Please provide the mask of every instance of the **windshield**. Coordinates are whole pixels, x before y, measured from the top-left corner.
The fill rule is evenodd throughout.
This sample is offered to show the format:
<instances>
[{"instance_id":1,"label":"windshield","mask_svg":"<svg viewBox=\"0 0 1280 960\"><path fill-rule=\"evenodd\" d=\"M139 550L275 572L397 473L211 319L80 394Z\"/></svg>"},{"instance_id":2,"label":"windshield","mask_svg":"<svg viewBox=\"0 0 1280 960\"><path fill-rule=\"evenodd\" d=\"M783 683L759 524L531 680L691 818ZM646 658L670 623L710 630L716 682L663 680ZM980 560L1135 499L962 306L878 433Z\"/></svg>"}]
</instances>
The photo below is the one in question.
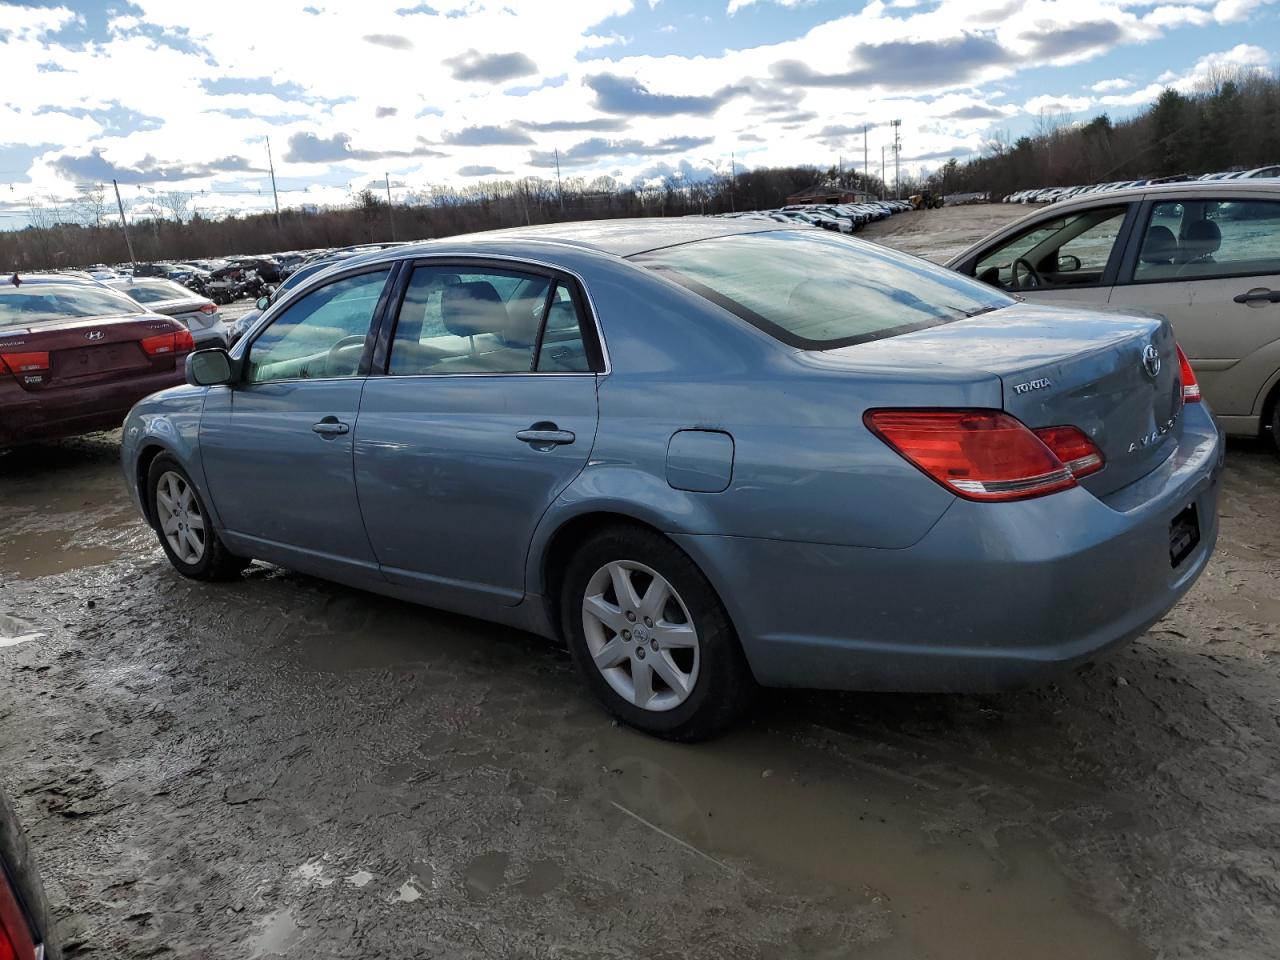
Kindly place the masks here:
<instances>
[{"instance_id":1,"label":"windshield","mask_svg":"<svg viewBox=\"0 0 1280 960\"><path fill-rule=\"evenodd\" d=\"M24 325L50 320L83 318L139 313L138 305L126 297L106 289L88 285L29 284L16 288L0 289L0 327Z\"/></svg>"},{"instance_id":2,"label":"windshield","mask_svg":"<svg viewBox=\"0 0 1280 960\"><path fill-rule=\"evenodd\" d=\"M632 258L745 319L785 343L807 349L827 349L876 340L959 319L1014 303L1011 298L960 274L889 249L827 231L779 231L714 238L654 251Z\"/></svg>"},{"instance_id":3,"label":"windshield","mask_svg":"<svg viewBox=\"0 0 1280 960\"><path fill-rule=\"evenodd\" d=\"M121 284L112 284L112 286L139 303L146 304L170 300L189 298L195 296L189 289L168 281L153 281L151 282L137 282Z\"/></svg>"}]
</instances>

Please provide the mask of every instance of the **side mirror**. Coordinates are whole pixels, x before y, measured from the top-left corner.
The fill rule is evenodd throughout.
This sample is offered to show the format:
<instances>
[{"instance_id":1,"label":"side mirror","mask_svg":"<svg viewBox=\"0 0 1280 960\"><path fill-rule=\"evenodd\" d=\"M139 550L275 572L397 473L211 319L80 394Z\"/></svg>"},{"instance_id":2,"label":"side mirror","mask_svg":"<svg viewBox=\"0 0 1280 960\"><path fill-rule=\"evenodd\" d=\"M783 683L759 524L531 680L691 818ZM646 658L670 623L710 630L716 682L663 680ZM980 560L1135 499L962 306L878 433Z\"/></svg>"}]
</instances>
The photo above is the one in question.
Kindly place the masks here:
<instances>
[{"instance_id":1,"label":"side mirror","mask_svg":"<svg viewBox=\"0 0 1280 960\"><path fill-rule=\"evenodd\" d=\"M1071 272L1080 270L1082 265L1080 260L1077 256L1071 255L1059 255L1057 263L1057 268L1058 272Z\"/></svg>"},{"instance_id":2,"label":"side mirror","mask_svg":"<svg viewBox=\"0 0 1280 960\"><path fill-rule=\"evenodd\" d=\"M185 364L185 375L188 383L195 386L208 386L228 384L234 380L234 370L231 358L225 350L218 348L211 348L196 351L189 354Z\"/></svg>"},{"instance_id":3,"label":"side mirror","mask_svg":"<svg viewBox=\"0 0 1280 960\"><path fill-rule=\"evenodd\" d=\"M255 304L256 308L260 311L264 311L269 307L271 302L269 296L263 296L258 298Z\"/></svg>"}]
</instances>

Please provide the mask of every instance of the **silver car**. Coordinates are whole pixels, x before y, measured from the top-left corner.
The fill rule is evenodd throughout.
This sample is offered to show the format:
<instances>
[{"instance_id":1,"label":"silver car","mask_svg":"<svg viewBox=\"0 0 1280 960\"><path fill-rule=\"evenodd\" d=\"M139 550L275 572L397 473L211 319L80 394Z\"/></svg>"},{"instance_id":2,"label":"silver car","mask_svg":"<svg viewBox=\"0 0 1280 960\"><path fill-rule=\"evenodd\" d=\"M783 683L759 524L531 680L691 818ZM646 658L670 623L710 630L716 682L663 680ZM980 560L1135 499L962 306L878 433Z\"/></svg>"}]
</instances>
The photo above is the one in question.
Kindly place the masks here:
<instances>
[{"instance_id":1,"label":"silver car","mask_svg":"<svg viewBox=\"0 0 1280 960\"><path fill-rule=\"evenodd\" d=\"M188 327L198 348L229 346L228 326L223 323L217 305L211 300L171 280L161 278L107 280L106 285L125 294L151 311L173 317Z\"/></svg>"},{"instance_id":2,"label":"silver car","mask_svg":"<svg viewBox=\"0 0 1280 960\"><path fill-rule=\"evenodd\" d=\"M622 720L660 736L690 740L715 733L743 711L756 684L874 690L974 690L1038 681L1139 635L1173 605L1205 568L1215 541L1222 440L1165 320L1025 305L992 288L907 255L830 232L752 219L682 218L567 224L439 240L356 257L319 274L278 300L235 348L194 353L186 385L146 398L126 418L122 448L125 482L175 568L194 579L235 577L253 558L567 641L589 687Z\"/></svg>"}]
</instances>

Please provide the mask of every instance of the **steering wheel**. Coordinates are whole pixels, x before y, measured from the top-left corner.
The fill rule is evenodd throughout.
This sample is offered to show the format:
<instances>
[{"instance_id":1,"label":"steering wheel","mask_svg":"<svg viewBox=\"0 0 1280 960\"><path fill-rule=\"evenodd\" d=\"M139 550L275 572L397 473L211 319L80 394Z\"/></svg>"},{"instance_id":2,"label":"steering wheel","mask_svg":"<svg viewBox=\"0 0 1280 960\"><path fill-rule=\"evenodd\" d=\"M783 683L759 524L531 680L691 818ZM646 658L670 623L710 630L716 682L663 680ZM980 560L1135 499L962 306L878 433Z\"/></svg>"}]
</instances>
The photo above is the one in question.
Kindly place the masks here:
<instances>
[{"instance_id":1,"label":"steering wheel","mask_svg":"<svg viewBox=\"0 0 1280 960\"><path fill-rule=\"evenodd\" d=\"M1010 280L1012 289L1035 289L1044 285L1042 278L1033 265L1023 257L1018 257L1012 262ZM1023 276L1019 277L1019 265L1026 269Z\"/></svg>"},{"instance_id":2,"label":"steering wheel","mask_svg":"<svg viewBox=\"0 0 1280 960\"><path fill-rule=\"evenodd\" d=\"M349 371L345 369L338 369L339 357L342 350L357 344L363 345L367 336L362 334L343 337L332 346L326 354L325 365L326 373L330 375L340 375Z\"/></svg>"}]
</instances>

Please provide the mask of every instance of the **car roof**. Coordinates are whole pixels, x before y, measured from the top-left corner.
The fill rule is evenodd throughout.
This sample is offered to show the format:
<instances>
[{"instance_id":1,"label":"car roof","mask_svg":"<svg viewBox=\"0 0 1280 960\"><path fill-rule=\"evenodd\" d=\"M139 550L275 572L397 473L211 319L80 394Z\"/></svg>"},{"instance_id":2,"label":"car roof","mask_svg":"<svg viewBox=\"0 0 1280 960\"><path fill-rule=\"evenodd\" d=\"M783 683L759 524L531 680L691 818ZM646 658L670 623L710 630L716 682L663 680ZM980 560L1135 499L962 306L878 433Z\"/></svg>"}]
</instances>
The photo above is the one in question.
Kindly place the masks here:
<instances>
[{"instance_id":1,"label":"car roof","mask_svg":"<svg viewBox=\"0 0 1280 960\"><path fill-rule=\"evenodd\" d=\"M623 258L658 249L719 237L755 233L773 232L787 228L772 221L741 218L695 217L641 218L572 222L520 227L461 235L402 247L386 252L401 256L417 248L428 249L444 244L459 245L497 240L535 240L585 247Z\"/></svg>"},{"instance_id":2,"label":"car roof","mask_svg":"<svg viewBox=\"0 0 1280 960\"><path fill-rule=\"evenodd\" d=\"M79 284L97 286L102 286L102 282L87 275L81 275L64 273L24 274L18 273L19 285L62 284ZM13 274L0 274L0 287L11 287Z\"/></svg>"}]
</instances>

